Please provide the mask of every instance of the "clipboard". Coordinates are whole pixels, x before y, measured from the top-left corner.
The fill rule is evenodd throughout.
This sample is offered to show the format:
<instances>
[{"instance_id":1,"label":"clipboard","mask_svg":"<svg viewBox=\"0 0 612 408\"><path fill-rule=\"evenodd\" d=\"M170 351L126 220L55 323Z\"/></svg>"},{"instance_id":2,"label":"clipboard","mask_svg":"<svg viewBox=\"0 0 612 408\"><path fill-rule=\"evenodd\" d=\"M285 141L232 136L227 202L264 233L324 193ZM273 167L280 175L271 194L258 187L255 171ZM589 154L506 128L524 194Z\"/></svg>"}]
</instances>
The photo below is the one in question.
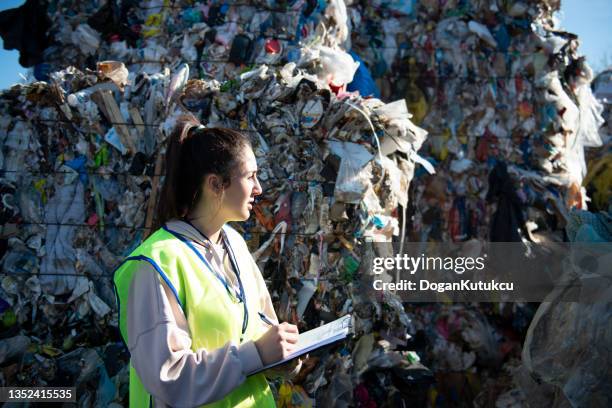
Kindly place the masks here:
<instances>
[{"instance_id":1,"label":"clipboard","mask_svg":"<svg viewBox=\"0 0 612 408\"><path fill-rule=\"evenodd\" d=\"M319 327L300 334L297 345L297 349L290 355L286 358L277 362L265 366L248 374L249 376L283 364L298 357L346 338L351 330L351 315L349 314Z\"/></svg>"}]
</instances>

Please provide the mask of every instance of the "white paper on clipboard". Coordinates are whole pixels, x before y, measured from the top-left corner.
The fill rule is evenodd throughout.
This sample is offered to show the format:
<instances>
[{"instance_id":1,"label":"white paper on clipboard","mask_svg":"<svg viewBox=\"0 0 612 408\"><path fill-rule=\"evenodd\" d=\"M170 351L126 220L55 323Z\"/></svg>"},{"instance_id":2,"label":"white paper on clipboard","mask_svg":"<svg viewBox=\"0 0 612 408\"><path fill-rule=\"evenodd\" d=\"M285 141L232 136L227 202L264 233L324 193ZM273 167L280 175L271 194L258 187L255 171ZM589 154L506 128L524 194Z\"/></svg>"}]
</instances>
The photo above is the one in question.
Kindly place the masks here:
<instances>
[{"instance_id":1,"label":"white paper on clipboard","mask_svg":"<svg viewBox=\"0 0 612 408\"><path fill-rule=\"evenodd\" d=\"M351 315L346 315L336 320L316 328L300 334L299 337L296 350L285 359L272 364L270 364L248 374L252 375L273 367L280 365L309 352L346 338L350 331L351 319Z\"/></svg>"}]
</instances>

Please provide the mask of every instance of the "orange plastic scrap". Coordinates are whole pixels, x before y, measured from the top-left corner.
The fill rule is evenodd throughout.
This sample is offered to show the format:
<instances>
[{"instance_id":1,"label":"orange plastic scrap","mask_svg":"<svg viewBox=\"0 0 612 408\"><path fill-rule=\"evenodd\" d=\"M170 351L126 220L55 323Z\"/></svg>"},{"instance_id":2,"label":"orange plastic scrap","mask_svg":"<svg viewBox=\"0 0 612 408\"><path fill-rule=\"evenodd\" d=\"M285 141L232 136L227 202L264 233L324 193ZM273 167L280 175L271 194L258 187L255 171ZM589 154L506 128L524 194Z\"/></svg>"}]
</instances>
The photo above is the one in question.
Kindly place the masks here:
<instances>
[{"instance_id":1,"label":"orange plastic scrap","mask_svg":"<svg viewBox=\"0 0 612 408\"><path fill-rule=\"evenodd\" d=\"M569 208L573 208L582 209L583 198L582 195L581 186L576 183L572 183L567 190L566 197L566 203Z\"/></svg>"},{"instance_id":2,"label":"orange plastic scrap","mask_svg":"<svg viewBox=\"0 0 612 408\"><path fill-rule=\"evenodd\" d=\"M270 202L262 201L253 205L253 209L256 218L259 223L268 231L272 231L275 226L274 219L270 214L269 216L264 208L271 204Z\"/></svg>"},{"instance_id":3,"label":"orange plastic scrap","mask_svg":"<svg viewBox=\"0 0 612 408\"><path fill-rule=\"evenodd\" d=\"M533 115L533 107L527 101L523 101L518 104L517 111L519 115L522 119L527 119Z\"/></svg>"}]
</instances>

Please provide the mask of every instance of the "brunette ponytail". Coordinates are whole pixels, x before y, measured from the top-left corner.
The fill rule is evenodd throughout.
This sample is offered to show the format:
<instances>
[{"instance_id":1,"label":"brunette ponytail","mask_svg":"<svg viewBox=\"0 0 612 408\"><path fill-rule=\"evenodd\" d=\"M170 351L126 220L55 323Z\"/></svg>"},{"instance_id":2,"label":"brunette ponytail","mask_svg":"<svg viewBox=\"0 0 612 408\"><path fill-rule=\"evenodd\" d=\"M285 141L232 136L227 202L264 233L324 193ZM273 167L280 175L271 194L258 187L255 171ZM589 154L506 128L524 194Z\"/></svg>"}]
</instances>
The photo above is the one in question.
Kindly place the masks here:
<instances>
[{"instance_id":1,"label":"brunette ponytail","mask_svg":"<svg viewBox=\"0 0 612 408\"><path fill-rule=\"evenodd\" d=\"M203 181L206 174L217 174L222 178L224 187L229 187L231 180L231 171L240 160L245 147L252 147L248 137L237 131L225 128L205 128L192 115L179 118L176 127L169 138L165 161L165 176L160 196L155 224L157 229L170 220L184 218L187 214L201 199Z\"/></svg>"}]
</instances>

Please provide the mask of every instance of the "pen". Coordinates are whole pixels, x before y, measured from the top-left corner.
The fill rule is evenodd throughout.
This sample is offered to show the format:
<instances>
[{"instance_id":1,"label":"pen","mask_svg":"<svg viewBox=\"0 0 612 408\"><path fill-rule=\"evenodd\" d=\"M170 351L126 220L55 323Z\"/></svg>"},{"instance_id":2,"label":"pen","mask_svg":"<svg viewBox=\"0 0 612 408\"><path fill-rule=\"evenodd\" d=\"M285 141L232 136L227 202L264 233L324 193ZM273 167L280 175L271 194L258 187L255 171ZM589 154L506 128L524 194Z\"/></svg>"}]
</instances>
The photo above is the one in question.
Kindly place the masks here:
<instances>
[{"instance_id":1,"label":"pen","mask_svg":"<svg viewBox=\"0 0 612 408\"><path fill-rule=\"evenodd\" d=\"M262 320L266 323L271 326L275 326L276 324L269 319L266 315L260 312L258 312L259 315Z\"/></svg>"}]
</instances>

